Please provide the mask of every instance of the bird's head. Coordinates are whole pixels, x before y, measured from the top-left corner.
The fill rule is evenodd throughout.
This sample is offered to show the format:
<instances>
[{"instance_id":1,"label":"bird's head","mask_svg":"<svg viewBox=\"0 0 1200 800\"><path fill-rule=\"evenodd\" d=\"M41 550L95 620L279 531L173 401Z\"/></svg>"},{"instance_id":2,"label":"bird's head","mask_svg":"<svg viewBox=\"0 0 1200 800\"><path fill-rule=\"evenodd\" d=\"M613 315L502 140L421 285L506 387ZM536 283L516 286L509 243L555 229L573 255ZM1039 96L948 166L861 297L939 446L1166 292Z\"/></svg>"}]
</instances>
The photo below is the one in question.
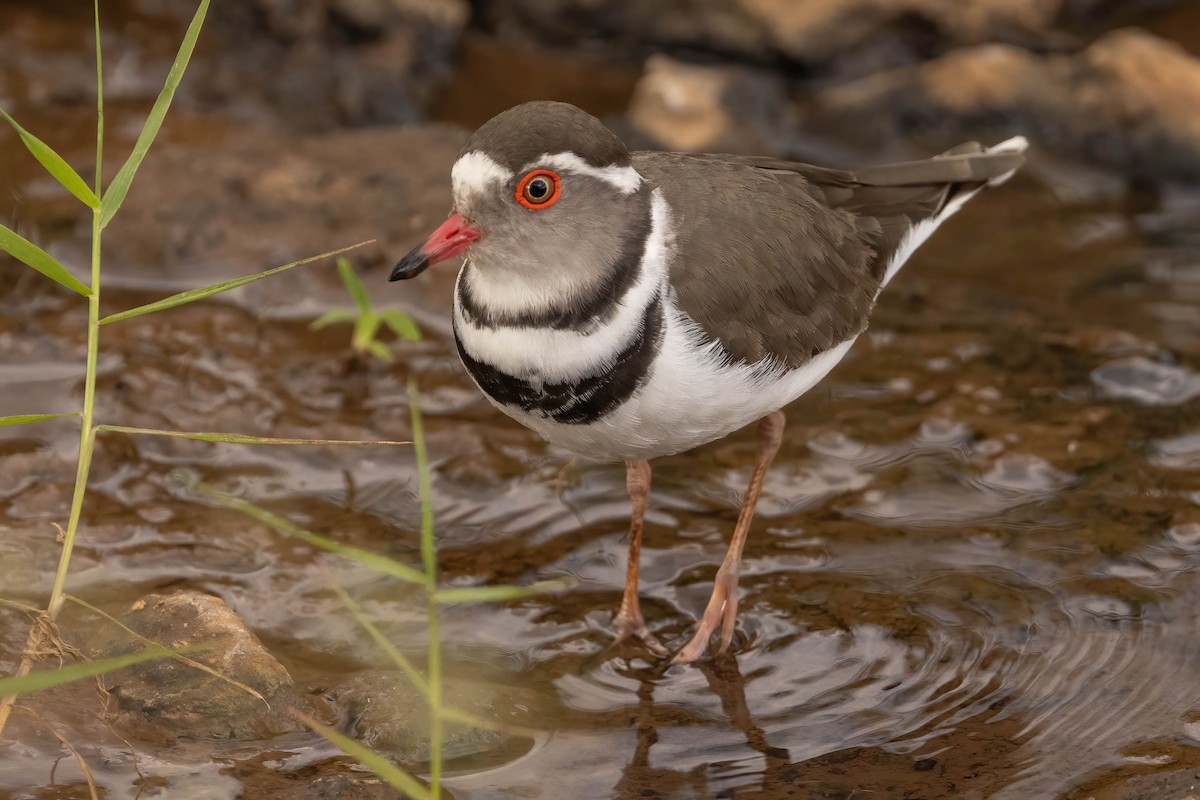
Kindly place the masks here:
<instances>
[{"instance_id":1,"label":"bird's head","mask_svg":"<svg viewBox=\"0 0 1200 800\"><path fill-rule=\"evenodd\" d=\"M631 224L640 227L647 217L648 202L642 176L634 169L629 151L620 139L594 117L567 103L532 102L511 108L490 120L473 134L452 168L453 209L443 224L397 263L390 275L392 281L414 277L433 264L465 254L474 270L497 281L517 281L529 287L543 286L547 296L585 291L604 279L606 271L619 256Z\"/></svg>"}]
</instances>

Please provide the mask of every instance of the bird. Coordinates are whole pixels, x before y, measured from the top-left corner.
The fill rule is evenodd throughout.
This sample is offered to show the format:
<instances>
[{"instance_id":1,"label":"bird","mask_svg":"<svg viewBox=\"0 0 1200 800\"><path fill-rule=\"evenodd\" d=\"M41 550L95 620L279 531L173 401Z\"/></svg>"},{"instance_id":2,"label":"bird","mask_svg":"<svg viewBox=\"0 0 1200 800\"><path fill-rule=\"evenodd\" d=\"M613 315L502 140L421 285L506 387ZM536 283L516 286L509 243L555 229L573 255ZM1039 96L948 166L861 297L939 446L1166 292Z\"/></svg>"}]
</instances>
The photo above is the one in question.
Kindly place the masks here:
<instances>
[{"instance_id":1,"label":"bird","mask_svg":"<svg viewBox=\"0 0 1200 800\"><path fill-rule=\"evenodd\" d=\"M683 665L704 658L716 633L716 653L727 651L736 628L740 560L767 472L782 443L785 406L816 385L846 354L863 331L880 294L919 245L978 192L1006 181L1023 163L1028 141L1019 135L989 148L970 141L929 159L847 171L763 156L633 151L597 118L568 103L534 100L501 112L472 133L451 169L452 213L434 232L397 262L388 280L412 279L434 264L463 256L453 295L453 332L459 357L476 386L497 409L561 448L596 461L624 462L631 514L625 588L612 625L617 639L638 638L652 654ZM731 540L693 636L672 654L647 627L638 598L638 568L653 460L713 442L757 422L757 454Z\"/></svg>"}]
</instances>

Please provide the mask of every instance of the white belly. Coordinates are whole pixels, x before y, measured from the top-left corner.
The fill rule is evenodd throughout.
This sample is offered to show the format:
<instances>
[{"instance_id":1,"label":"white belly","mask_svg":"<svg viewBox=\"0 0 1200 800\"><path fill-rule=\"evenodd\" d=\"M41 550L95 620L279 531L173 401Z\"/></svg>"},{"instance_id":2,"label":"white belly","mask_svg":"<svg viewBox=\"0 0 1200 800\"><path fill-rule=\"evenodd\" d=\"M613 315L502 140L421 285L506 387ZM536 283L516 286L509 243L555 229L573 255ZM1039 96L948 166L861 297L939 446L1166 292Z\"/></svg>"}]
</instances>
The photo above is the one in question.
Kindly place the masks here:
<instances>
[{"instance_id":1,"label":"white belly","mask_svg":"<svg viewBox=\"0 0 1200 800\"><path fill-rule=\"evenodd\" d=\"M853 338L819 355L798 369L784 370L761 365L730 364L717 343L706 341L696 324L669 305L661 350L649 378L631 398L595 423L566 425L512 406L494 403L505 414L542 435L547 441L587 458L605 461L657 457L681 452L723 437L786 405L816 385L844 356L854 342Z\"/></svg>"}]
</instances>

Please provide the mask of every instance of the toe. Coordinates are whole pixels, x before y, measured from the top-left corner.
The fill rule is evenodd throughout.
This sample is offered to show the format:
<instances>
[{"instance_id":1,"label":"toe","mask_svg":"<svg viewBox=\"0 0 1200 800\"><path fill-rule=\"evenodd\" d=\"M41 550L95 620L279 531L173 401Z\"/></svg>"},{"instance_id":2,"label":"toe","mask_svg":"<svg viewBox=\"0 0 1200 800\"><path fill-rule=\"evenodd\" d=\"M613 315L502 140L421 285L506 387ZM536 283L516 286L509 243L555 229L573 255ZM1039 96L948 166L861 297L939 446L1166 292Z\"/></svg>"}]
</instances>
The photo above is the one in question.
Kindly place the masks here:
<instances>
[{"instance_id":1,"label":"toe","mask_svg":"<svg viewBox=\"0 0 1200 800\"><path fill-rule=\"evenodd\" d=\"M640 613L626 613L622 611L616 617L613 624L614 644L633 638L638 639L652 655L659 657L665 657L671 652L649 629Z\"/></svg>"},{"instance_id":2,"label":"toe","mask_svg":"<svg viewBox=\"0 0 1200 800\"><path fill-rule=\"evenodd\" d=\"M670 650L652 633L648 629L644 628L636 634L646 649L654 656L660 658L664 658L670 655Z\"/></svg>"},{"instance_id":3,"label":"toe","mask_svg":"<svg viewBox=\"0 0 1200 800\"><path fill-rule=\"evenodd\" d=\"M706 617L701 623L697 631L684 647L678 651L672 659L671 664L690 664L700 659L704 654L714 628L709 623Z\"/></svg>"},{"instance_id":4,"label":"toe","mask_svg":"<svg viewBox=\"0 0 1200 800\"><path fill-rule=\"evenodd\" d=\"M717 651L718 654L723 653L728 649L734 635L737 617L737 601L736 594L731 594L722 612L722 620L719 645Z\"/></svg>"}]
</instances>

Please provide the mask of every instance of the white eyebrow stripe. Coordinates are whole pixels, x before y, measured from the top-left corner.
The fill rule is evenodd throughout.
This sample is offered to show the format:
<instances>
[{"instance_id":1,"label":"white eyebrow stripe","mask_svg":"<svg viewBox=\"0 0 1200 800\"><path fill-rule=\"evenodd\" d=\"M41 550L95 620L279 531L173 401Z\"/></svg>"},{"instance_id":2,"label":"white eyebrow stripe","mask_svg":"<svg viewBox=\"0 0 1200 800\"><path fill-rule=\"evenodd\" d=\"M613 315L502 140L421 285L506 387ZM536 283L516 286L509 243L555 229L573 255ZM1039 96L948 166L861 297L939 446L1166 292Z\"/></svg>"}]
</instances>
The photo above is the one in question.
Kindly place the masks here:
<instances>
[{"instance_id":1,"label":"white eyebrow stripe","mask_svg":"<svg viewBox=\"0 0 1200 800\"><path fill-rule=\"evenodd\" d=\"M451 172L452 190L455 197L462 197L466 194L480 194L492 191L495 184L507 183L516 176L509 170L484 153L477 151L471 151L461 156L454 164Z\"/></svg>"},{"instance_id":2,"label":"white eyebrow stripe","mask_svg":"<svg viewBox=\"0 0 1200 800\"><path fill-rule=\"evenodd\" d=\"M523 173L538 168L548 168L590 176L606 182L625 194L631 194L637 190L644 179L632 166L615 166L597 167L590 164L572 151L553 154L545 154L526 165L522 170Z\"/></svg>"}]
</instances>

